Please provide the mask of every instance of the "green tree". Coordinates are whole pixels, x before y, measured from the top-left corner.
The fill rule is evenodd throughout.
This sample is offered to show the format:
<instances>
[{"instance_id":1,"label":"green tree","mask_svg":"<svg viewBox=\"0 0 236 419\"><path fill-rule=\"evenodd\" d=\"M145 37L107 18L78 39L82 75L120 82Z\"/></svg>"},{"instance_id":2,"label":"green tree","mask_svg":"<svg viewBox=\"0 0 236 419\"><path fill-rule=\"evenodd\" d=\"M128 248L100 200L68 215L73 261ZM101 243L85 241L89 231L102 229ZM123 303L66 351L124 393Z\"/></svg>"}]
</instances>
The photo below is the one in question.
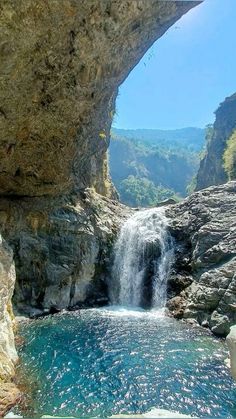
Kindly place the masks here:
<instances>
[{"instance_id":1,"label":"green tree","mask_svg":"<svg viewBox=\"0 0 236 419\"><path fill-rule=\"evenodd\" d=\"M187 185L186 190L187 191L188 195L191 195L195 190L197 182L197 176L195 175L191 180L189 184Z\"/></svg>"},{"instance_id":2,"label":"green tree","mask_svg":"<svg viewBox=\"0 0 236 419\"><path fill-rule=\"evenodd\" d=\"M174 198L178 199L173 191L169 189L164 188L161 186L156 186L153 182L146 178L141 178L136 176L130 175L125 179L121 182L119 190L120 196L123 203L134 207L141 206L139 207L155 206L157 203L169 198Z\"/></svg>"},{"instance_id":3,"label":"green tree","mask_svg":"<svg viewBox=\"0 0 236 419\"><path fill-rule=\"evenodd\" d=\"M231 180L236 179L236 130L235 130L230 137L227 142L225 151L223 157L224 167L230 181Z\"/></svg>"}]
</instances>

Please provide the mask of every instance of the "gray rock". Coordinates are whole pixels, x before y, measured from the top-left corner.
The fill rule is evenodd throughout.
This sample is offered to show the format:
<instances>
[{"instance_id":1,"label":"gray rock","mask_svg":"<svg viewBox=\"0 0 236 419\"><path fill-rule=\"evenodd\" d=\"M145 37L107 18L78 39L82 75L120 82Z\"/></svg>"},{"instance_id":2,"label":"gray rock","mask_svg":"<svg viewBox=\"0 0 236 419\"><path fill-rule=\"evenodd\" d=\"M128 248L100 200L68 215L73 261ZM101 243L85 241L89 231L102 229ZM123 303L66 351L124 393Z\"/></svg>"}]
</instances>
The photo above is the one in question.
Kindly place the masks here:
<instances>
[{"instance_id":1,"label":"gray rock","mask_svg":"<svg viewBox=\"0 0 236 419\"><path fill-rule=\"evenodd\" d=\"M230 333L227 335L226 340L229 350L230 356L230 365L232 377L236 380L236 325L230 327Z\"/></svg>"},{"instance_id":2,"label":"gray rock","mask_svg":"<svg viewBox=\"0 0 236 419\"><path fill-rule=\"evenodd\" d=\"M21 313L26 313L31 316L40 315L45 309L55 311L95 301L99 298L106 302L107 292L106 281L108 277L112 254L112 246L117 234L120 225L132 210L116 202L101 196L91 190L83 191L83 197L77 196L76 205L69 199L50 199L44 198L24 199L12 202L10 206L8 200L0 200L0 209L9 211L9 221L0 225L6 237L14 250L17 278L14 296L14 304Z\"/></svg>"},{"instance_id":3,"label":"gray rock","mask_svg":"<svg viewBox=\"0 0 236 419\"><path fill-rule=\"evenodd\" d=\"M211 316L210 319L210 327L213 333L220 336L225 336L229 333L230 327L230 323L229 319L227 315L223 315L219 313L216 311L214 311Z\"/></svg>"},{"instance_id":4,"label":"gray rock","mask_svg":"<svg viewBox=\"0 0 236 419\"><path fill-rule=\"evenodd\" d=\"M181 308L184 318L195 318L200 324L209 317L209 325L213 333L224 337L228 332L230 326L236 322L236 182L232 181L220 186L214 186L195 193L177 205L167 208L166 213L170 220L170 230L175 239L177 256L170 281L174 283L177 270L179 276L186 276L192 278L193 283L185 289L183 293L180 289L181 299ZM179 315L178 308L174 307L174 313Z\"/></svg>"}]
</instances>

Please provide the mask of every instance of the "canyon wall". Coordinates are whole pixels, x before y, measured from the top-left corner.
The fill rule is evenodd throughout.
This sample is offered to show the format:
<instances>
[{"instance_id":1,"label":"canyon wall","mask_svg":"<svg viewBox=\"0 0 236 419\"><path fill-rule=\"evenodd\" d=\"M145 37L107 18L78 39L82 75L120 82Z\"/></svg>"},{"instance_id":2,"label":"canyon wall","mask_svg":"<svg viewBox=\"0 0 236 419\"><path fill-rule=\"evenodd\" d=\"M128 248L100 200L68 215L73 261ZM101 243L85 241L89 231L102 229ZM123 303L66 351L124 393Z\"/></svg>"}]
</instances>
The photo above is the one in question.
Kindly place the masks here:
<instances>
[{"instance_id":1,"label":"canyon wall","mask_svg":"<svg viewBox=\"0 0 236 419\"><path fill-rule=\"evenodd\" d=\"M94 277L95 265L100 263L99 229L104 223L102 210L94 217L93 197L98 193L109 198L116 198L116 193L110 181L107 168L106 151L109 144L109 131L114 112L115 100L119 86L152 43L159 37L180 17L199 2L144 0L90 0L86 2L79 0L44 0L3 0L0 5L1 42L0 83L0 230L14 250L17 278L15 293L15 301L19 306L28 305L48 307L54 305L62 308L85 299L85 286L77 287L79 279L85 285ZM96 192L90 194L89 205L85 204L87 187ZM117 226L115 217L111 214L111 230ZM62 293L53 299L53 293L59 288ZM85 265L91 266L85 274Z\"/></svg>"},{"instance_id":2,"label":"canyon wall","mask_svg":"<svg viewBox=\"0 0 236 419\"><path fill-rule=\"evenodd\" d=\"M11 301L14 289L15 281L15 269L13 259L13 253L5 241L4 241L0 235L0 314L0 417L4 414L6 409L17 401L20 396L20 393L14 384L15 383L9 382L14 376L14 366L17 359L17 355L14 342L13 325L13 315Z\"/></svg>"},{"instance_id":3,"label":"canyon wall","mask_svg":"<svg viewBox=\"0 0 236 419\"><path fill-rule=\"evenodd\" d=\"M227 182L228 178L223 165L223 157L225 149L226 149L227 141L235 128L236 128L236 93L235 93L223 101L220 105L216 112L216 118L213 127L213 133L207 144L206 154L200 163L200 167L197 176L196 191L212 185L218 185Z\"/></svg>"},{"instance_id":4,"label":"canyon wall","mask_svg":"<svg viewBox=\"0 0 236 419\"><path fill-rule=\"evenodd\" d=\"M114 233L122 219L121 208L116 202L107 200L117 196L109 178L106 155L109 142L109 134L118 88L149 47L177 20L201 1L117 0L2 0L0 4L0 23L1 27L0 54L0 232L13 249L16 269L16 283L14 300L18 308L33 314L40 310L60 309L94 298L94 292L90 292L91 280L98 295L104 296L104 268ZM13 267L9 272L9 285L4 284L8 275L3 272L1 279L0 307L3 307L1 314L1 337L0 356L7 356L10 378L15 360L9 305L13 290ZM8 391L1 381L0 389L5 392L3 399L7 401L13 391ZM4 266L6 257L4 252L0 252L0 263ZM5 351L7 339L10 344L11 352Z\"/></svg>"},{"instance_id":5,"label":"canyon wall","mask_svg":"<svg viewBox=\"0 0 236 419\"><path fill-rule=\"evenodd\" d=\"M216 335L225 336L229 333L230 328L236 321L236 182L232 181L223 185L213 186L193 194L181 203L168 208L167 214L170 219L170 228L175 241L175 262L168 286L169 300L167 306L175 317L189 319L211 329Z\"/></svg>"},{"instance_id":6,"label":"canyon wall","mask_svg":"<svg viewBox=\"0 0 236 419\"><path fill-rule=\"evenodd\" d=\"M113 243L121 224L129 214L131 210L113 200L103 197L92 190L86 189L74 203L65 198L56 200L43 197L33 199L29 198L22 198L20 202L7 199L0 200L0 223L2 233L13 250L17 275L14 298L14 304L18 311L25 313L33 317L37 315L84 304L107 303L106 279Z\"/></svg>"}]
</instances>

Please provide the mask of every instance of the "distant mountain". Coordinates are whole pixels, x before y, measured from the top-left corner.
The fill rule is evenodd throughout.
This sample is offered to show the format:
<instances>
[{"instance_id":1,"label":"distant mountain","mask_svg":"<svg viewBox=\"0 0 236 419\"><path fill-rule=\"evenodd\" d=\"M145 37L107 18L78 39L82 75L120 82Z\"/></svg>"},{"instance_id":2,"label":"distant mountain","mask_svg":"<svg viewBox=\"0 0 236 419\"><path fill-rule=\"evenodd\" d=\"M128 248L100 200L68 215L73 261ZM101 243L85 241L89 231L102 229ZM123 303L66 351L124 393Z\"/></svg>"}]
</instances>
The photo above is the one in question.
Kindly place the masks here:
<instances>
[{"instance_id":1,"label":"distant mountain","mask_svg":"<svg viewBox=\"0 0 236 419\"><path fill-rule=\"evenodd\" d=\"M124 137L130 139L142 140L143 142L151 144L166 145L167 143L171 143L172 147L177 146L185 147L186 146L192 148L193 150L200 151L203 147L205 143L205 129L190 127L185 128L172 130L148 129L122 129L112 128L113 134L119 137Z\"/></svg>"},{"instance_id":2,"label":"distant mountain","mask_svg":"<svg viewBox=\"0 0 236 419\"><path fill-rule=\"evenodd\" d=\"M203 149L204 143L205 130L197 128L185 128L176 130L152 130L144 129L134 130L112 129L109 151L109 156L110 172L112 180L119 192L121 201L132 206L149 206L157 204L158 202L171 197L180 198L187 195L187 187L197 172L199 165L200 158L199 153Z\"/></svg>"}]
</instances>

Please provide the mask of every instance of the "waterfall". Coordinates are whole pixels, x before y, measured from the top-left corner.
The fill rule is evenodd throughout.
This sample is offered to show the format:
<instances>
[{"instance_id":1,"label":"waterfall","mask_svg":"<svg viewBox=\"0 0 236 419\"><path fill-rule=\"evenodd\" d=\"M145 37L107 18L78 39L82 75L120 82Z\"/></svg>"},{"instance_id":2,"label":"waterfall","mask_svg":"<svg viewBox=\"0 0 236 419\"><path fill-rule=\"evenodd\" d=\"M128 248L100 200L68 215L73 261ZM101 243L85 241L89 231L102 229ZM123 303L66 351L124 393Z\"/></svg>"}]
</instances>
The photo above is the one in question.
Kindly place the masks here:
<instances>
[{"instance_id":1,"label":"waterfall","mask_svg":"<svg viewBox=\"0 0 236 419\"><path fill-rule=\"evenodd\" d=\"M149 302L153 308L164 308L166 301L166 289L168 276L173 259L173 245L172 240L167 228L168 224L165 215L164 208L154 208L140 211L133 215L126 221L122 227L114 249L114 261L112 271L111 291L110 296L112 303L127 306L131 306L135 307L144 306L145 292L149 298Z\"/></svg>"}]
</instances>

